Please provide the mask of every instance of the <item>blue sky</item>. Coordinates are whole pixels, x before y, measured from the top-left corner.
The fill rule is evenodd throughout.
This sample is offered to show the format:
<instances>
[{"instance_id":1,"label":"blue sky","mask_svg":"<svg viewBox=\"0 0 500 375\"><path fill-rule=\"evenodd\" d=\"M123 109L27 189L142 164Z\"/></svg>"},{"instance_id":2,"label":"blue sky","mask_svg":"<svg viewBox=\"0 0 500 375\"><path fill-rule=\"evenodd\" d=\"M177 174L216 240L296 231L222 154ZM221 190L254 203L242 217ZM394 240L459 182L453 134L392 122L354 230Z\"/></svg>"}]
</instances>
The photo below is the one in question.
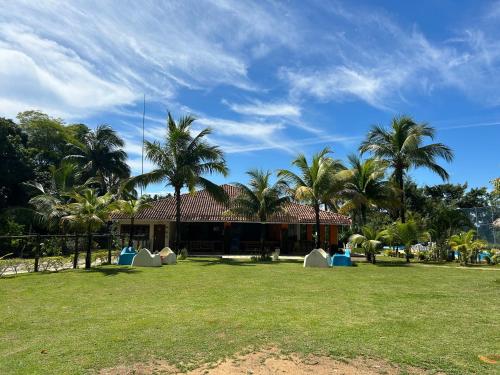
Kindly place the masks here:
<instances>
[{"instance_id":1,"label":"blue sky","mask_svg":"<svg viewBox=\"0 0 500 375\"><path fill-rule=\"evenodd\" d=\"M372 1L368 2L304 1L96 1L58 3L50 1L0 1L0 115L13 118L19 110L39 109L72 122L83 122L91 126L103 123L111 124L126 140L130 164L135 174L140 171L142 97L146 95L146 138L150 140L162 137L167 109L176 115L193 114L198 118L197 127L212 126L215 132L210 139L225 150L231 173L227 179L216 177L217 182L245 181L244 171L255 166L271 170L287 167L298 152L310 154L329 145L340 160L354 151L372 124L387 124L394 115L408 114L437 128L437 139L455 150L455 161L447 166L453 182L468 182L470 186L488 185L500 173L500 1ZM420 184L438 184L439 178L422 169L411 173ZM152 186L147 189L152 193L170 191L160 186ZM146 160L146 171L152 167Z\"/></svg>"}]
</instances>

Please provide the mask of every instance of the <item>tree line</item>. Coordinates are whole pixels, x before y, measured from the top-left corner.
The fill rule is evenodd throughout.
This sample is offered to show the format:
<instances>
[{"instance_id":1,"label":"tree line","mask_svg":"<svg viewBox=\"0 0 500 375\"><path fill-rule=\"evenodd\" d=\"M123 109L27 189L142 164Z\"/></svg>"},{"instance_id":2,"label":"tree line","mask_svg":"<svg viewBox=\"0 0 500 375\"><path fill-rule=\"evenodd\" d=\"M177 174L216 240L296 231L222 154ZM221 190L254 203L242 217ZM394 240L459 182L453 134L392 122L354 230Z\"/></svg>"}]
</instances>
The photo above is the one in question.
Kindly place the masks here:
<instances>
[{"instance_id":1,"label":"tree line","mask_svg":"<svg viewBox=\"0 0 500 375\"><path fill-rule=\"evenodd\" d=\"M189 115L176 120L168 113L164 141L145 142L145 156L155 166L152 170L140 176L131 176L123 140L110 126L102 125L92 129L83 124L69 124L38 111L27 111L19 114L16 121L0 118L0 153L2 160L0 167L0 234L14 234L30 232L59 233L69 230L90 233L101 228L112 210L122 210L131 220L131 239L133 235L134 216L148 205L149 197L138 198L136 188L159 182L173 189L176 202L176 251L180 243L180 195L185 189L192 193L198 188L206 189L215 199L227 202L230 212L257 217L263 223L273 214L283 209L285 203L292 200L310 205L314 209L317 229L320 224L320 209L326 209L349 215L354 223L349 234L363 232L365 239L376 241L376 233L383 229L387 240L390 236L389 225L403 225L409 231L418 228L433 232L435 238L444 245L450 236L473 226L456 208L498 204L498 190L489 193L486 187L467 190L467 185L445 183L440 185L419 187L411 178L410 171L416 168L427 168L446 181L449 175L440 161L452 162L453 151L443 143L434 142L435 128L425 123L418 123L408 116L395 117L387 127L373 125L358 150L343 161L335 159L330 148L325 148L310 157L300 154L292 161L290 169L281 169L275 172L256 169L248 171L248 184L236 183L242 193L231 203L221 187L210 180L210 175L217 174L227 177L229 171L223 151L207 141L213 129L207 128L196 134L190 130L195 119ZM322 243L320 231L315 230L315 246L320 247ZM261 236L262 254L265 228L263 224ZM422 238L418 233L412 239Z\"/></svg>"}]
</instances>

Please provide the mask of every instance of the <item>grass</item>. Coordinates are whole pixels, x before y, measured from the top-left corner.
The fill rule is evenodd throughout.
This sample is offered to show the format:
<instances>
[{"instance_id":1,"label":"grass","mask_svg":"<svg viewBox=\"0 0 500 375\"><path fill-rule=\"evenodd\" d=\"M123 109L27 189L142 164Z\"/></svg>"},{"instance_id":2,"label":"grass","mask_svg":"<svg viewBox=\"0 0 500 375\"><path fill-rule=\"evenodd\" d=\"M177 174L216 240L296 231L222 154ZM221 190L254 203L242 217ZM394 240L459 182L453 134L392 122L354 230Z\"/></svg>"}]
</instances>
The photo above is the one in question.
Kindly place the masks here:
<instances>
[{"instance_id":1,"label":"grass","mask_svg":"<svg viewBox=\"0 0 500 375\"><path fill-rule=\"evenodd\" d=\"M216 259L192 259L173 266L152 269L111 266L97 267L91 271L71 270L54 273L29 274L0 279L0 374L55 373L87 373L101 368L136 362L146 358L164 358L185 370L251 348L277 346L288 352L327 354L339 358L362 356L384 359L404 366L410 365L453 373L498 373L500 365L488 365L478 360L478 355L499 354L500 272L436 267L408 266L402 263L373 265L360 263L357 267L328 269L305 269L295 262L263 263L235 262Z\"/></svg>"}]
</instances>

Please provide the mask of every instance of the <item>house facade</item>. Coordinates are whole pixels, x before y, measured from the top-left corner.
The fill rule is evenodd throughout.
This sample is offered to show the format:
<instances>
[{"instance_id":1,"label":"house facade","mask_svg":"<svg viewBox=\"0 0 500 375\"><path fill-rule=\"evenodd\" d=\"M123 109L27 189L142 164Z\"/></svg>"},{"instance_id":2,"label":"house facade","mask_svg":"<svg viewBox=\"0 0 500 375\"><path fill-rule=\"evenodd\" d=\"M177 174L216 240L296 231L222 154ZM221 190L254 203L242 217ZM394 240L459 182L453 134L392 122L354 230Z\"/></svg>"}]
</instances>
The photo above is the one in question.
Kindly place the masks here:
<instances>
[{"instance_id":1,"label":"house facade","mask_svg":"<svg viewBox=\"0 0 500 375\"><path fill-rule=\"evenodd\" d=\"M252 254L258 251L260 244L260 222L255 218L240 217L228 214L229 205L215 201L204 189L192 194L188 193L181 195L181 247L187 248L190 254ZM303 254L314 248L315 216L313 207L292 202L285 205L283 211L270 217L266 224L265 246L271 250L279 248L282 254ZM174 197L167 197L151 203L152 207L143 210L134 219L134 239L143 240L142 244L156 252L167 246L172 247L175 239L175 222L176 202ZM320 211L320 231L323 248L329 249L338 247L339 232L352 223L348 217L330 211ZM128 234L130 230L130 218L116 213L112 218L119 226L121 234ZM232 200L239 194L238 188L227 184L222 186Z\"/></svg>"}]
</instances>

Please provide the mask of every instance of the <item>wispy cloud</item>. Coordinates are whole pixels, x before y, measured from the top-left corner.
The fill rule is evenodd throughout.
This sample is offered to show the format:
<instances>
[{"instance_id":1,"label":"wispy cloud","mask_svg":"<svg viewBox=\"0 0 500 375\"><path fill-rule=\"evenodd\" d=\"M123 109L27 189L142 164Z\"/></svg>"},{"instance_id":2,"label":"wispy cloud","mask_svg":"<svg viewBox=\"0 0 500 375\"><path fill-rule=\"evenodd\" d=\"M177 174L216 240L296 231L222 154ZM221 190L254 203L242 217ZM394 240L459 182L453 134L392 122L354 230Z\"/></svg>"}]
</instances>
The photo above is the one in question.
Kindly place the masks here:
<instances>
[{"instance_id":1,"label":"wispy cloud","mask_svg":"<svg viewBox=\"0 0 500 375\"><path fill-rule=\"evenodd\" d=\"M223 103L227 105L233 111L240 114L247 115L257 116L276 117L299 117L301 114L301 110L300 106L288 103L263 102L258 100L255 100L249 103L244 104L230 103L224 100L223 99Z\"/></svg>"},{"instance_id":2,"label":"wispy cloud","mask_svg":"<svg viewBox=\"0 0 500 375\"><path fill-rule=\"evenodd\" d=\"M298 35L287 23L279 20L282 10L280 6L255 2L230 2L215 0L204 2L163 2L149 1L116 3L109 1L38 2L26 1L3 2L0 17L0 100L14 107L13 111L34 107L46 109L51 108L59 114L78 116L133 102L144 92L159 101L174 97L179 88L205 90L221 84L254 91L256 87L246 75L252 55L243 52L255 49L260 58L277 45L293 45L292 40Z\"/></svg>"}]
</instances>

